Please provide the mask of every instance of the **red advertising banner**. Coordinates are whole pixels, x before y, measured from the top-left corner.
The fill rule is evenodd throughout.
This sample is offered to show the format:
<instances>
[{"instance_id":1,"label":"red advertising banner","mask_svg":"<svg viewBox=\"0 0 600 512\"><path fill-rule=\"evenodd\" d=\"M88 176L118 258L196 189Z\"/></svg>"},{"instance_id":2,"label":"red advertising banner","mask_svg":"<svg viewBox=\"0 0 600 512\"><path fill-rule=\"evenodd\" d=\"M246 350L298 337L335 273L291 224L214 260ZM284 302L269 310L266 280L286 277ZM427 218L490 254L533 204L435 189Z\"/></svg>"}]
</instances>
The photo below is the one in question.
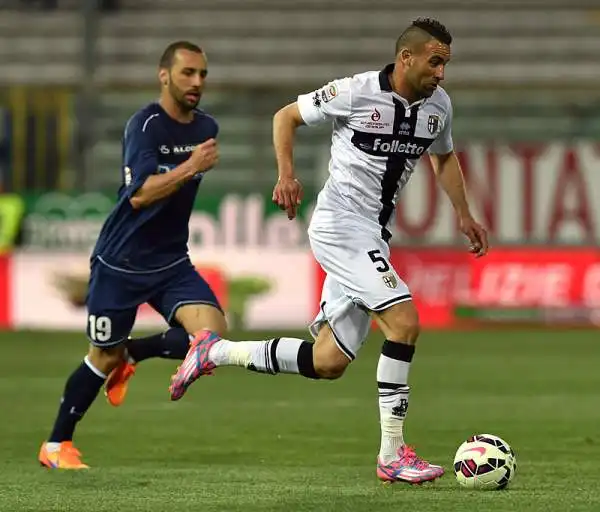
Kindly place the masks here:
<instances>
[{"instance_id":1,"label":"red advertising banner","mask_svg":"<svg viewBox=\"0 0 600 512\"><path fill-rule=\"evenodd\" d=\"M11 315L10 306L10 254L0 254L0 329L6 329L11 326L10 313Z\"/></svg>"},{"instance_id":2,"label":"red advertising banner","mask_svg":"<svg viewBox=\"0 0 600 512\"><path fill-rule=\"evenodd\" d=\"M493 240L503 244L520 245L527 243L573 245L594 245L600 238L600 209L597 199L600 195L600 148L595 142L555 142L533 145L516 144L468 143L457 148L457 153L462 165L475 217L487 227ZM393 224L394 236L391 243L401 246L411 245L416 240L438 245L451 244L463 240L450 204L437 182L428 158L422 158L401 196Z\"/></svg>"},{"instance_id":3,"label":"red advertising banner","mask_svg":"<svg viewBox=\"0 0 600 512\"><path fill-rule=\"evenodd\" d=\"M451 327L456 320L455 309L459 306L481 308L512 308L593 309L600 310L600 248L559 248L553 249L531 248L503 248L493 249L488 256L478 260L460 248L392 248L391 262L401 277L407 282L419 311L422 324L429 327ZM317 295L314 302L318 305L324 273L316 263Z\"/></svg>"}]
</instances>

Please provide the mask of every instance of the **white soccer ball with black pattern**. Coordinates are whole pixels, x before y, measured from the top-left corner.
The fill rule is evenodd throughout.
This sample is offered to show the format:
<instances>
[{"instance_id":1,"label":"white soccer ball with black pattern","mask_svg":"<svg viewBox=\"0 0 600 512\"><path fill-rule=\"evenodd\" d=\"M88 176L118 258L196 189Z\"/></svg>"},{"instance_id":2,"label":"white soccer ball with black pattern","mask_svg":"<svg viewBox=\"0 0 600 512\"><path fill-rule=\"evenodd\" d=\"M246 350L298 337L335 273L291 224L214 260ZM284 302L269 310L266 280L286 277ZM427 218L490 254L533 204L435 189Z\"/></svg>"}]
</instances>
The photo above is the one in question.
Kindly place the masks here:
<instances>
[{"instance_id":1,"label":"white soccer ball with black pattern","mask_svg":"<svg viewBox=\"0 0 600 512\"><path fill-rule=\"evenodd\" d=\"M472 436L459 446L454 461L454 469L457 481L463 487L473 489L486 489L493 490L506 488L513 478L516 470L516 459L515 454L509 444L499 437L491 434L482 434Z\"/></svg>"}]
</instances>

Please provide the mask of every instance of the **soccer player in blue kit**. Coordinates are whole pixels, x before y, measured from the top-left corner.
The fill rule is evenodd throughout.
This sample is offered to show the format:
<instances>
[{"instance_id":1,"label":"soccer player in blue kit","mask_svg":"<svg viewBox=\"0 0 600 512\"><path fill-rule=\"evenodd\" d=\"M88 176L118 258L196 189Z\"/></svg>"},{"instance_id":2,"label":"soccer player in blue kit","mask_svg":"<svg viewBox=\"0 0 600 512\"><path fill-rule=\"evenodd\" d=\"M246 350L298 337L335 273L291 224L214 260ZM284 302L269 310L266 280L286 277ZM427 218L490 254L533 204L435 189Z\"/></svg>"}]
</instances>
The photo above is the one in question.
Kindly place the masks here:
<instances>
[{"instance_id":1,"label":"soccer player in blue kit","mask_svg":"<svg viewBox=\"0 0 600 512\"><path fill-rule=\"evenodd\" d=\"M161 57L158 74L161 90L159 101L148 105L133 115L126 125L123 138L122 184L118 193L118 202L104 224L91 257L91 271L87 301L89 350L83 361L67 380L55 424L47 441L42 444L38 458L43 467L62 469L87 469L72 441L75 428L104 385L110 404L119 405L123 400L129 379L135 371L135 363L153 357L184 359L195 333L208 329L220 333L226 331L226 320L217 299L210 287L194 268L188 254L188 224L198 187L204 176L218 161L217 135L218 125L214 119L196 108L203 91L207 74L207 58L201 48L189 42L179 41L168 46ZM143 339L129 339L138 307L148 302L171 326L166 332Z\"/></svg>"}]
</instances>

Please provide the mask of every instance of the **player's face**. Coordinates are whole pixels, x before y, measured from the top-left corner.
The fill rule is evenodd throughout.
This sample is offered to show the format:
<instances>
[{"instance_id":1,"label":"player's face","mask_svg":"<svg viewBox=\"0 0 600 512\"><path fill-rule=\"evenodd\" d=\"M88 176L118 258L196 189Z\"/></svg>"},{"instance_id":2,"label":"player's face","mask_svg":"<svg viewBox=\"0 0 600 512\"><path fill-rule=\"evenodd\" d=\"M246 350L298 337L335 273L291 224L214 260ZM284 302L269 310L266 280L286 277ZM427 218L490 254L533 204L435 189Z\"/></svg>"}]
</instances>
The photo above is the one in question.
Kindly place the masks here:
<instances>
[{"instance_id":1,"label":"player's face","mask_svg":"<svg viewBox=\"0 0 600 512\"><path fill-rule=\"evenodd\" d=\"M185 50L178 50L175 55L174 62L168 74L167 86L170 95L183 111L189 111L195 108L199 103L205 84L207 73L207 61L205 55Z\"/></svg>"},{"instance_id":2,"label":"player's face","mask_svg":"<svg viewBox=\"0 0 600 512\"><path fill-rule=\"evenodd\" d=\"M444 78L445 66L449 62L451 55L450 47L436 40L431 40L423 45L420 51L413 53L407 63L406 78L416 95L421 98L430 97L434 92L438 85Z\"/></svg>"}]
</instances>

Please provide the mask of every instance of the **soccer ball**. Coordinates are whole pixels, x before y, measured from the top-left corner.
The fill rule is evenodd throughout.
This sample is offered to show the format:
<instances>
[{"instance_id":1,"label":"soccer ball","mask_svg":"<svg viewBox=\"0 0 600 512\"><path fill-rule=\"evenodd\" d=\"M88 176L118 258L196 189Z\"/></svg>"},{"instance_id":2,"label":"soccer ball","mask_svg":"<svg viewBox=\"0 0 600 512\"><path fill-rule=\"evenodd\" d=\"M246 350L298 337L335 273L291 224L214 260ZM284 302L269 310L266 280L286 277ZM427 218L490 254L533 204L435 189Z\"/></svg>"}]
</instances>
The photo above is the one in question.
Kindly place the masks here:
<instances>
[{"instance_id":1,"label":"soccer ball","mask_svg":"<svg viewBox=\"0 0 600 512\"><path fill-rule=\"evenodd\" d=\"M459 446L454 461L454 470L458 483L463 487L473 489L486 489L493 490L506 488L509 483L513 478L516 470L516 459L514 451L502 438L489 434L482 434L472 436Z\"/></svg>"}]
</instances>

